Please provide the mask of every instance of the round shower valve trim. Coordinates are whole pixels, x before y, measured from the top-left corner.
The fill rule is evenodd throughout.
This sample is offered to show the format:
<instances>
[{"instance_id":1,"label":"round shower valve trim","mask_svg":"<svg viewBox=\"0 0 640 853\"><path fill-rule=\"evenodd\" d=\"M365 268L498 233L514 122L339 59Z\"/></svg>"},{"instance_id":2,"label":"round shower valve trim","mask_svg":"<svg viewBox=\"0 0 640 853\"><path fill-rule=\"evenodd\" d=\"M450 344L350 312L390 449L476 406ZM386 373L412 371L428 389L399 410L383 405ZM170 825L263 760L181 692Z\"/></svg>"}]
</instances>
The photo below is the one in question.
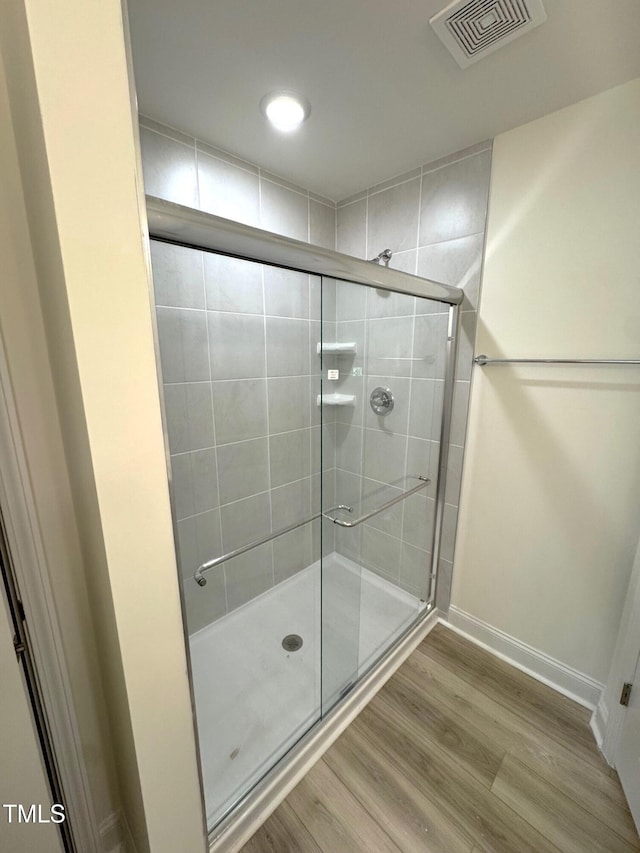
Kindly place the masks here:
<instances>
[{"instance_id":1,"label":"round shower valve trim","mask_svg":"<svg viewBox=\"0 0 640 853\"><path fill-rule=\"evenodd\" d=\"M390 389L379 386L372 391L370 398L370 405L375 414L384 416L390 413L394 407L394 398Z\"/></svg>"}]
</instances>

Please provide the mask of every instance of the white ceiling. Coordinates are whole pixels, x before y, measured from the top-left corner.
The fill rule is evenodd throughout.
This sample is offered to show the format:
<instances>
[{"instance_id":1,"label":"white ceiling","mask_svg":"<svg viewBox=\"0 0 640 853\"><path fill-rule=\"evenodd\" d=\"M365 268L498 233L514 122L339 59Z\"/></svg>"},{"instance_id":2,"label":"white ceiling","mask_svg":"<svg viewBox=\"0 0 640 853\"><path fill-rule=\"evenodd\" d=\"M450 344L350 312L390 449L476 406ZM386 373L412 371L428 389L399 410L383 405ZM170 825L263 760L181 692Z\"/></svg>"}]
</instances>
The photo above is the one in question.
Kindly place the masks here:
<instances>
[{"instance_id":1,"label":"white ceiling","mask_svg":"<svg viewBox=\"0 0 640 853\"><path fill-rule=\"evenodd\" d=\"M544 0L548 19L544 24L467 69L460 69L429 26L428 19L447 4L447 0L160 0L128 0L140 112L226 150L337 201L385 179L468 146L640 75L640 0ZM303 93L312 103L311 117L299 131L286 137L269 128L258 107L263 94L282 87Z\"/></svg>"}]
</instances>

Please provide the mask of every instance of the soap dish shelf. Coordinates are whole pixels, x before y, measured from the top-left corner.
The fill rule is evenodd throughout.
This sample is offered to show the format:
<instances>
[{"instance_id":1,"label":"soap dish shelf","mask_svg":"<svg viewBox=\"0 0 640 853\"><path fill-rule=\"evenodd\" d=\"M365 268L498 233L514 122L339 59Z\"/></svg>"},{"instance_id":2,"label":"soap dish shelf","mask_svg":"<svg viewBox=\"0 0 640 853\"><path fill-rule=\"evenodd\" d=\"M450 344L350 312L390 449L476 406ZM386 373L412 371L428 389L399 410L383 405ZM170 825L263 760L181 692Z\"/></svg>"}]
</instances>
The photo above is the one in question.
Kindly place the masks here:
<instances>
[{"instance_id":1,"label":"soap dish shelf","mask_svg":"<svg viewBox=\"0 0 640 853\"><path fill-rule=\"evenodd\" d=\"M357 346L356 342L317 342L317 354L331 354L335 355L346 354L357 354Z\"/></svg>"},{"instance_id":2,"label":"soap dish shelf","mask_svg":"<svg viewBox=\"0 0 640 853\"><path fill-rule=\"evenodd\" d=\"M356 400L356 396L347 394L335 393L329 394L321 394L317 395L317 406L327 405L338 406L355 406Z\"/></svg>"}]
</instances>

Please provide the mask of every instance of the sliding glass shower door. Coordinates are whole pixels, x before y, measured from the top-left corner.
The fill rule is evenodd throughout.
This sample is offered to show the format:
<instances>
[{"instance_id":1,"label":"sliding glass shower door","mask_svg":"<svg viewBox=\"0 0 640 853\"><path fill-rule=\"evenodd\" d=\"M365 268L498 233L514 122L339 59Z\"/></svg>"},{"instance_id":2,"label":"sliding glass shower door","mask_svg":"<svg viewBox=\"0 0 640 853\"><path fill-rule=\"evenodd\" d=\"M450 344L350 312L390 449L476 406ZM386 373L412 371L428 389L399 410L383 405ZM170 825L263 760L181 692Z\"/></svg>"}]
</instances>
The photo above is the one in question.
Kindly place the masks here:
<instances>
[{"instance_id":1,"label":"sliding glass shower door","mask_svg":"<svg viewBox=\"0 0 640 853\"><path fill-rule=\"evenodd\" d=\"M152 240L152 258L164 412L170 458L171 494L185 623L188 636L204 796L209 827L221 821L307 731L334 707L425 608L432 595L431 562L447 316L428 300Z\"/></svg>"},{"instance_id":2,"label":"sliding glass shower door","mask_svg":"<svg viewBox=\"0 0 640 853\"><path fill-rule=\"evenodd\" d=\"M152 258L165 415L171 464L171 491L186 624L188 631L202 775L208 823L214 826L321 716L321 475L321 362L317 351L321 336L321 280L316 276L153 241Z\"/></svg>"},{"instance_id":3,"label":"sliding glass shower door","mask_svg":"<svg viewBox=\"0 0 640 853\"><path fill-rule=\"evenodd\" d=\"M323 475L333 505L323 519L326 546L322 574L323 634L323 709L325 713L372 666L399 635L410 626L433 598L431 570L449 316L447 306L427 299L346 282L323 279Z\"/></svg>"}]
</instances>

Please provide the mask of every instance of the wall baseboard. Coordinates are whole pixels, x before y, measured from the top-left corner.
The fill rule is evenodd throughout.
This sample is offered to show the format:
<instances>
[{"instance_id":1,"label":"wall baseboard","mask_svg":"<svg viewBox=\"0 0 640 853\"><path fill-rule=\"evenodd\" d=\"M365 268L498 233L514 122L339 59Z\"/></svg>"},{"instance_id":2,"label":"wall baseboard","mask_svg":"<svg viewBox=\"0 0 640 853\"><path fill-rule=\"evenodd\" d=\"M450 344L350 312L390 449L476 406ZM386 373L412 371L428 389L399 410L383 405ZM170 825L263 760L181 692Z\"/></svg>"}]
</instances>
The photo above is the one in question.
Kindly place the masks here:
<instances>
[{"instance_id":1,"label":"wall baseboard","mask_svg":"<svg viewBox=\"0 0 640 853\"><path fill-rule=\"evenodd\" d=\"M604 686L587 675L576 670L452 605L449 609L448 620L441 620L446 625L517 668L571 699L594 711L602 696Z\"/></svg>"}]
</instances>

